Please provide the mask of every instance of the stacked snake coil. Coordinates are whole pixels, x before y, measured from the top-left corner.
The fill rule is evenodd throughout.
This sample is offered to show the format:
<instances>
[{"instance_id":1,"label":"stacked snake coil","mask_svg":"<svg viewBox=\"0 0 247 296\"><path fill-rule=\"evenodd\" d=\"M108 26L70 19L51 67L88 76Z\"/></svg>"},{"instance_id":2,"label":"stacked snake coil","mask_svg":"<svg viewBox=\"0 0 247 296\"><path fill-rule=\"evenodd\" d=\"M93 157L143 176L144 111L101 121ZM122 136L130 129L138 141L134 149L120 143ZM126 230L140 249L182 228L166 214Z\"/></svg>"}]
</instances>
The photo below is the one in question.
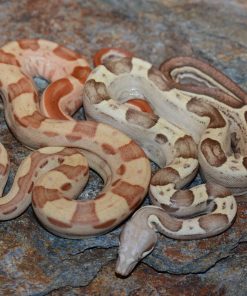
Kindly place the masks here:
<instances>
[{"instance_id":1,"label":"stacked snake coil","mask_svg":"<svg viewBox=\"0 0 247 296\"><path fill-rule=\"evenodd\" d=\"M91 70L85 58L66 48L45 40L23 40L16 42L10 42L0 49L0 87L4 105L6 121L13 134L26 146L36 150L22 162L17 172L11 191L0 200L0 220L15 218L23 212L31 202L37 216L47 229L60 236L74 238L101 234L111 230L127 218L142 202L148 190L153 205L140 208L125 225L120 237L119 257L116 272L127 276L139 260L151 252L157 240L156 230L174 239L199 239L219 234L231 226L236 215L237 207L233 194L240 195L247 192L247 95L235 83L211 66L194 58L182 57L173 58L163 63L159 70L149 63L120 50L102 50L96 56L95 68ZM86 184L89 170L87 160L90 167L100 174L104 182L104 188L94 200L82 201L75 199ZM2 145L0 151L1 189L5 185L9 168L8 156ZM39 100L33 81L34 76L41 76L51 82ZM206 183L189 189L181 189L192 181L197 173L199 166ZM71 116L82 104L88 121L76 121ZM160 168L152 177L148 158L155 162Z\"/></svg>"}]
</instances>

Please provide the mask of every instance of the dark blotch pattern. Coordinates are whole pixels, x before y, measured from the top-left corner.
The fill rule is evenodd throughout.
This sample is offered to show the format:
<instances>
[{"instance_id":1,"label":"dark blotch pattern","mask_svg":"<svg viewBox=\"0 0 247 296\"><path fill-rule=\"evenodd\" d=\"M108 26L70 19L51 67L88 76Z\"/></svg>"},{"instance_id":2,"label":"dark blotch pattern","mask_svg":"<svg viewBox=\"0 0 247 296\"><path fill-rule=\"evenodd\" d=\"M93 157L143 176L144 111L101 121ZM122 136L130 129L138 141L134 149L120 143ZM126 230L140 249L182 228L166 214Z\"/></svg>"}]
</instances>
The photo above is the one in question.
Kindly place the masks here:
<instances>
[{"instance_id":1,"label":"dark blotch pattern","mask_svg":"<svg viewBox=\"0 0 247 296\"><path fill-rule=\"evenodd\" d=\"M211 166L219 167L224 164L227 160L227 158L224 152L221 147L220 143L218 141L207 138L201 144L201 150L204 156L208 162Z\"/></svg>"},{"instance_id":2,"label":"dark blotch pattern","mask_svg":"<svg viewBox=\"0 0 247 296\"><path fill-rule=\"evenodd\" d=\"M140 126L140 127L148 129L153 127L157 122L159 118L157 115L148 113L145 113L141 111L130 108L129 108L126 113L126 118L127 122Z\"/></svg>"},{"instance_id":3,"label":"dark blotch pattern","mask_svg":"<svg viewBox=\"0 0 247 296\"><path fill-rule=\"evenodd\" d=\"M108 70L109 71L117 75L118 75L126 73L130 73L132 69L132 58L126 57L125 58L114 60L110 60L104 63L104 65Z\"/></svg>"},{"instance_id":4,"label":"dark blotch pattern","mask_svg":"<svg viewBox=\"0 0 247 296\"><path fill-rule=\"evenodd\" d=\"M107 91L105 84L101 82L97 82L93 79L91 79L87 81L84 87L84 91L83 93L84 99L88 100L92 104L98 104L103 101L105 100L109 100L110 98Z\"/></svg>"},{"instance_id":5,"label":"dark blotch pattern","mask_svg":"<svg viewBox=\"0 0 247 296\"><path fill-rule=\"evenodd\" d=\"M159 89L163 91L168 90L169 90L168 82L164 75L157 69L153 66L148 70L148 77Z\"/></svg>"}]
</instances>

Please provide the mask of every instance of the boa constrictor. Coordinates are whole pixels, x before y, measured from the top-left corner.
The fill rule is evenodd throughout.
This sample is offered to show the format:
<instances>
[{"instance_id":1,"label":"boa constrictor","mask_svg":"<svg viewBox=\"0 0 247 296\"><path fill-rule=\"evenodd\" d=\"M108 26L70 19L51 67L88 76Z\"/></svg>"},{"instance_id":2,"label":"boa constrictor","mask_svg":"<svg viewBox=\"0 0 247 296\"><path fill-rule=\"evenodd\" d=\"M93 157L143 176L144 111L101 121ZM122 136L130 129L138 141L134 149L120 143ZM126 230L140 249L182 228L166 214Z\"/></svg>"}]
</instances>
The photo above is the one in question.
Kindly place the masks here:
<instances>
[{"instance_id":1,"label":"boa constrictor","mask_svg":"<svg viewBox=\"0 0 247 296\"><path fill-rule=\"evenodd\" d=\"M11 42L0 48L0 89L4 104L6 121L13 134L25 145L33 149L48 146L72 147L76 150L68 150L67 154L70 160L63 160L61 157L67 149L50 147L42 149L29 156L22 166L21 172L17 173L16 180L13 185L13 193L0 204L0 211L2 215L8 214L11 219L22 212L28 202L23 196L27 178L35 177L27 186L27 193L33 192L33 207L37 216L50 231L62 236L74 238L99 234L109 231L125 219L142 201L147 191L151 173L150 164L142 149L126 135L110 126L92 121L59 120L46 117L40 110L37 92L32 80L33 76L40 76L52 82L44 93L44 106L47 99L52 101L50 112L55 116L63 117L60 111L66 104L65 113L71 114L81 103L81 96L85 79L90 70L84 58L74 52L55 43L44 40L22 40L17 42ZM74 190L78 192L78 189L71 189L74 182L80 183L81 177L76 176L80 173L86 174L87 169L82 170L83 166L78 148L82 151L88 160L89 164L103 179L105 186L102 191L94 200L80 201L72 199ZM32 185L40 171L47 166L56 171L52 177L41 177L36 186L32 189ZM7 159L6 152L1 166L5 177ZM46 154L50 154L54 161L54 165L47 164ZM61 104L59 108L55 109L55 105ZM60 166L56 167L59 162Z\"/></svg>"},{"instance_id":2,"label":"boa constrictor","mask_svg":"<svg viewBox=\"0 0 247 296\"><path fill-rule=\"evenodd\" d=\"M14 218L23 213L23 211L30 205L32 194L34 203L39 204L43 202L40 196L45 199L45 195L48 194L53 193L54 200L58 198L59 195L63 196L67 200L74 198L79 194L85 185L88 179L89 172L87 160L82 153L78 150L70 148L58 147L44 147L31 153L31 154L22 161L17 171L11 190L5 196L0 199L0 220L4 221ZM7 152L1 144L0 154L1 164L0 163L1 173L1 183L0 190L1 194L6 183L9 170L9 164ZM52 220L52 217L48 217L48 220ZM49 191L44 191L45 187Z\"/></svg>"},{"instance_id":3,"label":"boa constrictor","mask_svg":"<svg viewBox=\"0 0 247 296\"><path fill-rule=\"evenodd\" d=\"M188 68L172 70L172 63L168 69L163 65L162 69L169 72L170 76L166 77L149 63L136 58L125 58L110 61L94 69L89 76L86 82L83 94L83 103L87 117L113 125L137 140L149 157L162 168L151 178L150 195L153 203L160 207L148 206L140 209L127 224L120 239L119 260L117 266L117 272L126 275L132 270L138 260L153 250L155 238L145 240L145 234L139 230L147 226L152 229L156 227L168 236L174 238L190 239L207 237L218 234L226 229L233 223L236 212L236 202L231 193L244 194L247 189L247 131L246 127L247 115L247 106L234 92L229 90L233 84L229 84L230 79L224 79L207 76L207 72L194 69L199 81L211 83L209 88L184 85L180 86L175 80L188 78L196 80ZM202 174L209 183L185 190L178 190L194 178L199 161L201 168ZM136 98L147 101L153 112L145 112L137 106L133 106L130 102ZM198 217L192 217L198 214L204 214ZM180 219L184 217L191 218L187 220Z\"/></svg>"}]
</instances>

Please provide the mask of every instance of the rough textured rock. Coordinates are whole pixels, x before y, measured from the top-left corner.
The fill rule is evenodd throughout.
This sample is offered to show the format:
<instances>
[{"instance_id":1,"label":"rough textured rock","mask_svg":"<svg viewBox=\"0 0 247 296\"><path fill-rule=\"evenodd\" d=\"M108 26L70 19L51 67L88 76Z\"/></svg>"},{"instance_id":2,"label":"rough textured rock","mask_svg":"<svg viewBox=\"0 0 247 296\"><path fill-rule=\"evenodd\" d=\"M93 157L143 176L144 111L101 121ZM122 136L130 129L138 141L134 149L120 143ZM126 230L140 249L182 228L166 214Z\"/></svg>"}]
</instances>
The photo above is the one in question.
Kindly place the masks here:
<instances>
[{"instance_id":1,"label":"rough textured rock","mask_svg":"<svg viewBox=\"0 0 247 296\"><path fill-rule=\"evenodd\" d=\"M144 261L158 271L166 271L170 273L180 274L187 273L198 273L204 272L215 265L216 262L231 255L234 249L241 243L247 243L247 229L246 231L247 223L246 217L247 209L247 203L239 204L237 218L233 226L227 231L220 235L209 239L186 241L178 241L167 238L161 235L160 236L157 246L151 256L147 257Z\"/></svg>"},{"instance_id":2,"label":"rough textured rock","mask_svg":"<svg viewBox=\"0 0 247 296\"><path fill-rule=\"evenodd\" d=\"M24 214L12 221L0 223L0 295L182 295L247 295L246 275L247 271L246 223L247 203L240 203L237 220L232 228L222 235L210 239L186 242L172 240L161 236L153 253L144 260L145 264L140 264L128 278L124 279L116 276L114 272L120 228L101 237L78 240L71 240L59 238L46 231L37 221L31 208ZM69 0L60 0L48 1L40 0L2 1L0 3L0 47L8 41L23 38L46 38L65 45L82 53L89 58L101 47L122 47L135 52L138 56L158 65L165 59L177 55L192 55L206 60L223 71L247 90L246 20L247 6L246 1L236 0L205 1L199 0L149 0L124 1L110 0L75 1ZM8 185L6 191L10 188L14 173L20 162L29 151L13 138L6 125L1 111L0 116L0 140L7 148L10 154L12 168ZM91 198L101 180L91 172L91 181L81 198Z\"/></svg>"},{"instance_id":3,"label":"rough textured rock","mask_svg":"<svg viewBox=\"0 0 247 296\"><path fill-rule=\"evenodd\" d=\"M231 256L221 261L206 273L183 275L173 275L166 273L160 273L156 272L148 266L141 264L138 269L133 272L132 276L125 279L120 278L116 278L112 270L114 269L114 262L112 262L101 270L96 278L86 287L76 288L66 287L52 292L48 295L54 296L58 296L62 295L66 296L83 295L87 296L94 295L100 296L106 295L119 296L117 295L125 296L129 295L133 296L154 295L168 296L181 295L187 296L196 295L206 296L210 295L214 296L231 295L246 296L247 290L245 281L247 273L246 266L246 254L247 250L246 245L241 245L233 251ZM234 272L229 272L229 265Z\"/></svg>"}]
</instances>

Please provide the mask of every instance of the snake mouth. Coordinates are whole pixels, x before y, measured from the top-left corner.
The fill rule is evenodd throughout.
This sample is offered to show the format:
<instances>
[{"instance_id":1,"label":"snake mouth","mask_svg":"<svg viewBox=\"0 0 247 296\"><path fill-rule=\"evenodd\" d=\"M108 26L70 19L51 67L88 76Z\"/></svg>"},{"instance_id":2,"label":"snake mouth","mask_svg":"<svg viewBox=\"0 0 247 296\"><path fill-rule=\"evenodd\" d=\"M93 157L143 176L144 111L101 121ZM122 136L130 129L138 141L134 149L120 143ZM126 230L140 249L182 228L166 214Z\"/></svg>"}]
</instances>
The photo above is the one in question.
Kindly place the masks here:
<instances>
[{"instance_id":1,"label":"snake mouth","mask_svg":"<svg viewBox=\"0 0 247 296\"><path fill-rule=\"evenodd\" d=\"M117 261L116 265L116 269L115 270L116 274L120 275L121 276L126 277L132 272L135 267L137 263L137 261L129 258L126 259L125 256L123 256L120 254Z\"/></svg>"}]
</instances>

